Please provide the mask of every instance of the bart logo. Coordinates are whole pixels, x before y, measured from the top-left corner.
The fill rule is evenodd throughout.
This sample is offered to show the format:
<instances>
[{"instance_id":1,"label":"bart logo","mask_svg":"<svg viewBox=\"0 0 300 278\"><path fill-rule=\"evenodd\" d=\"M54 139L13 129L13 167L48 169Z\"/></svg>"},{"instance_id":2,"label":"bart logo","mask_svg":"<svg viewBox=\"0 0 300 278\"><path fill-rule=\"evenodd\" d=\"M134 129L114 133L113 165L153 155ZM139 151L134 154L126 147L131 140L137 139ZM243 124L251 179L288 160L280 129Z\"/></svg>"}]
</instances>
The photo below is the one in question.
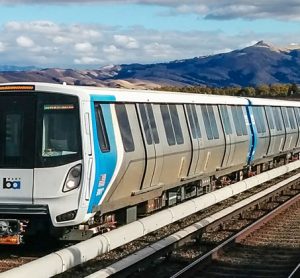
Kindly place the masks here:
<instances>
[{"instance_id":1,"label":"bart logo","mask_svg":"<svg viewBox=\"0 0 300 278\"><path fill-rule=\"evenodd\" d=\"M21 179L19 178L3 178L3 189L17 189L15 190L21 189Z\"/></svg>"}]
</instances>

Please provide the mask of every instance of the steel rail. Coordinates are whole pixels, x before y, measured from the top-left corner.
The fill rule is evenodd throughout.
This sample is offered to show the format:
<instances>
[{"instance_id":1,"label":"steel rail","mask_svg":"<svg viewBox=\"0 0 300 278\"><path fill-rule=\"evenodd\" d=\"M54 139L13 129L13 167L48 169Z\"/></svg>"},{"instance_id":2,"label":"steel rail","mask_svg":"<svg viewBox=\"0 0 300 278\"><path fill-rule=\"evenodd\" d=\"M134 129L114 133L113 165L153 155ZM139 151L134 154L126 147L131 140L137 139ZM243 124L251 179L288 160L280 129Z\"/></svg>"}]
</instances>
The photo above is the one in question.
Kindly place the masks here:
<instances>
[{"instance_id":1,"label":"steel rail","mask_svg":"<svg viewBox=\"0 0 300 278\"><path fill-rule=\"evenodd\" d=\"M273 186L253 195L250 197L232 205L199 221L185 228L138 251L111 265L105 268L86 276L86 278L105 278L118 273L122 274L123 271L132 267L137 264L142 262L156 253L163 254L167 252L162 250L170 250L172 246L187 238L212 225L215 226L226 218L231 218L241 213L241 212L249 209L249 207L253 207L259 203L261 203L283 190L290 183L300 178L300 173L284 181L282 181ZM211 254L207 254L202 257L205 258ZM213 252L217 249L214 249L210 252Z\"/></svg>"},{"instance_id":2,"label":"steel rail","mask_svg":"<svg viewBox=\"0 0 300 278\"><path fill-rule=\"evenodd\" d=\"M285 210L290 206L294 204L300 200L300 194L298 193L297 195L285 202L281 205L270 212L266 215L256 221L249 226L244 229L231 237L204 255L197 259L187 266L175 274L170 277L172 278L176 278L181 276L189 271L190 271L202 262L208 258L216 256L219 251L224 247L228 245L234 241L238 242L242 239L244 238L255 230L264 225L276 216L281 212Z\"/></svg>"}]
</instances>

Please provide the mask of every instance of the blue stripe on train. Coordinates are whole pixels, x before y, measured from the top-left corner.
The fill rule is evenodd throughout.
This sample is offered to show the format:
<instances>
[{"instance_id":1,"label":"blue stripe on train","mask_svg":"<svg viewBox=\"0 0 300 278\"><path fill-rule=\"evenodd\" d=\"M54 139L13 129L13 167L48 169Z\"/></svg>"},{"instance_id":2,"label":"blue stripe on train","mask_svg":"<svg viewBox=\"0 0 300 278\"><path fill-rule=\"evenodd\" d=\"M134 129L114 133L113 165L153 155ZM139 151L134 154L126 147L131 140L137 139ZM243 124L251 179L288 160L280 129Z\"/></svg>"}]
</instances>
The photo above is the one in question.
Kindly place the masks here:
<instances>
[{"instance_id":1,"label":"blue stripe on train","mask_svg":"<svg viewBox=\"0 0 300 278\"><path fill-rule=\"evenodd\" d=\"M256 126L254 120L252 105L251 101L248 99L249 104L246 107L247 115L250 127L251 135L249 148L248 161L247 159L248 166L253 161L257 146L258 135Z\"/></svg>"},{"instance_id":2,"label":"blue stripe on train","mask_svg":"<svg viewBox=\"0 0 300 278\"><path fill-rule=\"evenodd\" d=\"M98 143L97 129L95 111L94 102L115 102L115 96L91 96L91 111L92 131L94 144L93 149L94 149L95 169L94 186L93 184L92 192L88 208L88 213L92 212L94 207L98 206L111 180L115 170L117 161L117 151L112 119L111 111L109 103L102 103L101 105L106 127L110 148L110 152L102 152Z\"/></svg>"}]
</instances>

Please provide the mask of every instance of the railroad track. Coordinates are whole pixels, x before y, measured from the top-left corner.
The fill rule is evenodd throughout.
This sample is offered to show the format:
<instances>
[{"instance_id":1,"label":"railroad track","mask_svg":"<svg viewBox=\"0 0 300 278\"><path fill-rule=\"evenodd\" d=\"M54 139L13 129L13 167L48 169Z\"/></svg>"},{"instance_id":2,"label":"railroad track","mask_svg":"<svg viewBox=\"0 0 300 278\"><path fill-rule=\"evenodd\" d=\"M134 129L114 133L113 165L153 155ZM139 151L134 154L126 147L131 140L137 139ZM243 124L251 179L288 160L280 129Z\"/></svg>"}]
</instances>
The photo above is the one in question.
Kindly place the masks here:
<instances>
[{"instance_id":1,"label":"railroad track","mask_svg":"<svg viewBox=\"0 0 300 278\"><path fill-rule=\"evenodd\" d=\"M271 181L265 183L224 201L200 212L199 212L173 224L169 225L128 244L106 254L98 257L96 259L74 268L58 276L59 277L75 277L73 276L83 277L122 259L123 258L136 251L152 244L161 239L166 237L171 234L206 217L210 217L214 213L221 211L225 208L239 201L249 197L256 193L261 191L270 187L275 183L277 183L291 177L300 172L298 169L282 176ZM40 252L35 251L28 255L28 253L20 253L7 251L7 257L1 251L2 256L0 258L0 271L4 271L10 268L15 267L39 257L40 257L49 253L55 249L59 249L50 244L51 248L47 247ZM5 266L8 256L9 256L9 263ZM8 255L12 253L13 256Z\"/></svg>"},{"instance_id":2,"label":"railroad track","mask_svg":"<svg viewBox=\"0 0 300 278\"><path fill-rule=\"evenodd\" d=\"M181 271L189 262L195 258L200 257L200 262L205 261L204 266L211 264L211 254L216 254L215 247L222 242L229 238L244 226L250 225L255 219L260 218L268 211L272 210L295 194L299 194L300 186L294 187L300 181L296 181L293 185L289 184L290 189L282 188L266 195L247 205L245 201L241 201L242 207L238 208L239 203L233 206L230 213L224 211L224 215L218 219L218 213L201 221L190 227L190 231L194 229L196 225L203 228L194 233L187 235L188 229L180 231L159 242L152 247L155 251L145 249L89 276L89 278L107 277L112 274L117 277L169 277L176 273L175 277L182 276L187 270ZM210 277L210 273L199 274L199 276L194 273L188 277ZM227 277L232 277L233 269L228 269ZM223 269L220 269L220 276L215 277L224 277ZM164 246L165 243L165 247L160 249L158 246ZM195 266L199 263L196 260ZM168 245L166 242L173 243ZM230 208L225 209L230 211ZM204 225L207 221L207 226Z\"/></svg>"},{"instance_id":3,"label":"railroad track","mask_svg":"<svg viewBox=\"0 0 300 278\"><path fill-rule=\"evenodd\" d=\"M300 194L285 203L267 215L239 233L226 241L206 255L201 257L171 277L233 277L263 277L271 277L275 278L288 277L297 266L300 260L300 255L299 251L300 245Z\"/></svg>"},{"instance_id":4,"label":"railroad track","mask_svg":"<svg viewBox=\"0 0 300 278\"><path fill-rule=\"evenodd\" d=\"M34 238L29 240L23 245L14 246L4 245L0 246L0 273L8 270L22 265L44 256L50 253L60 249L66 247L65 243L55 240L51 240L48 238L38 238Z\"/></svg>"}]
</instances>

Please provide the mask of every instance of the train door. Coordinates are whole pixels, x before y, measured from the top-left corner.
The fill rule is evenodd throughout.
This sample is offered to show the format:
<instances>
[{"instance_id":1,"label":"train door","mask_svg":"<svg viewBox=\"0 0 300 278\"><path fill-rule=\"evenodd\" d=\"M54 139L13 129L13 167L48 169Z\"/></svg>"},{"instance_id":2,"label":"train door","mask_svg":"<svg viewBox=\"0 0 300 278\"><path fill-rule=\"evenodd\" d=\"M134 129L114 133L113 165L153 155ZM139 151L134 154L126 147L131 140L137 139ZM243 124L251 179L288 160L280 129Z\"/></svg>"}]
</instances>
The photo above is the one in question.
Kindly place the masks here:
<instances>
[{"instance_id":1,"label":"train door","mask_svg":"<svg viewBox=\"0 0 300 278\"><path fill-rule=\"evenodd\" d=\"M197 171L196 171L199 159L203 156L202 155L203 150L200 149L202 149L203 141L200 129L200 127L197 113L196 112L196 108L194 104L186 104L185 107L185 111L187 116L190 135L191 140L192 152L191 164L190 164L188 176L192 176L197 175Z\"/></svg>"},{"instance_id":2,"label":"train door","mask_svg":"<svg viewBox=\"0 0 300 278\"><path fill-rule=\"evenodd\" d=\"M127 198L131 198L132 193L140 191L140 184L142 183L145 167L145 152L143 142L143 140L137 115L135 105L132 104L117 103L113 106L115 110L116 121L119 127L115 129L115 133L120 135L116 135L116 144L119 164L118 169L118 174L107 198L111 202L117 201L120 205L122 199L125 203Z\"/></svg>"},{"instance_id":3,"label":"train door","mask_svg":"<svg viewBox=\"0 0 300 278\"><path fill-rule=\"evenodd\" d=\"M149 187L158 185L162 168L163 160L163 152L162 147L160 144L156 123L153 111L153 106L149 103L146 104L140 103L137 106L137 110L141 127L143 138L146 157L146 163L144 175L141 187L142 190Z\"/></svg>"},{"instance_id":4,"label":"train door","mask_svg":"<svg viewBox=\"0 0 300 278\"><path fill-rule=\"evenodd\" d=\"M232 129L232 124L229 116L228 109L227 105L219 105L219 109L222 125L223 123L223 128L225 139L225 152L222 164L222 168L226 168L234 165L237 162L234 160L234 156L236 147L236 136L234 136Z\"/></svg>"},{"instance_id":5,"label":"train door","mask_svg":"<svg viewBox=\"0 0 300 278\"><path fill-rule=\"evenodd\" d=\"M268 126L270 134L270 141L267 153L267 156L272 156L272 155L280 153L281 149L280 148L280 143L282 135L280 137L280 129L282 130L282 126L281 129L280 126L275 121L274 115L272 111L272 107L266 106L265 105L266 119L267 117Z\"/></svg>"},{"instance_id":6,"label":"train door","mask_svg":"<svg viewBox=\"0 0 300 278\"><path fill-rule=\"evenodd\" d=\"M212 173L221 168L225 150L225 141L220 120L218 113L217 106L215 105L207 105L204 104L200 105L196 105L196 109L200 125L201 130L205 131L203 135L203 151L198 161L197 167L196 169L197 173L201 173L205 172L208 173Z\"/></svg>"},{"instance_id":7,"label":"train door","mask_svg":"<svg viewBox=\"0 0 300 278\"><path fill-rule=\"evenodd\" d=\"M272 114L274 119L274 124L276 128L276 133L275 131L274 137L271 137L271 140L274 140L274 154L277 154L283 151L285 140L286 135L285 133L285 129L283 121L282 116L280 109L280 107L271 107Z\"/></svg>"},{"instance_id":8,"label":"train door","mask_svg":"<svg viewBox=\"0 0 300 278\"><path fill-rule=\"evenodd\" d=\"M191 142L183 105L175 104L161 104L159 105L155 105L155 115L157 115L157 124L159 131L162 146L164 151L163 156L163 165L160 178L160 182L165 185L174 185L178 182L187 177L189 168L191 161Z\"/></svg>"},{"instance_id":9,"label":"train door","mask_svg":"<svg viewBox=\"0 0 300 278\"><path fill-rule=\"evenodd\" d=\"M263 106L253 106L252 108L255 125L257 132L257 143L256 150L254 156L254 160L260 159L265 157L267 154L270 142L270 131L267 126L267 122L266 117Z\"/></svg>"},{"instance_id":10,"label":"train door","mask_svg":"<svg viewBox=\"0 0 300 278\"><path fill-rule=\"evenodd\" d=\"M249 150L249 146L251 141L251 135L250 124L247 115L247 109L245 106L237 105L227 106L227 111L230 111L230 115L229 117L232 124L232 139L234 136L234 142L235 143L231 142L233 146L231 147L233 157L232 160L232 165L245 165L247 162L247 160L251 160L252 155L251 154L251 150Z\"/></svg>"},{"instance_id":11,"label":"train door","mask_svg":"<svg viewBox=\"0 0 300 278\"><path fill-rule=\"evenodd\" d=\"M31 204L32 202L33 188L33 174L35 151L35 110L36 102L34 96L28 96L20 95L18 96L1 96L0 99L0 180L1 184L0 189L0 203L12 203Z\"/></svg>"},{"instance_id":12,"label":"train door","mask_svg":"<svg viewBox=\"0 0 300 278\"><path fill-rule=\"evenodd\" d=\"M282 115L286 132L286 138L283 150L284 151L292 150L296 145L298 137L298 129L296 126L295 118L294 114L293 109L292 107L281 107Z\"/></svg>"},{"instance_id":13,"label":"train door","mask_svg":"<svg viewBox=\"0 0 300 278\"><path fill-rule=\"evenodd\" d=\"M300 108L298 107L294 107L295 117L296 115L296 120L298 131L298 138L296 146L296 148L299 148L300 146Z\"/></svg>"}]
</instances>

